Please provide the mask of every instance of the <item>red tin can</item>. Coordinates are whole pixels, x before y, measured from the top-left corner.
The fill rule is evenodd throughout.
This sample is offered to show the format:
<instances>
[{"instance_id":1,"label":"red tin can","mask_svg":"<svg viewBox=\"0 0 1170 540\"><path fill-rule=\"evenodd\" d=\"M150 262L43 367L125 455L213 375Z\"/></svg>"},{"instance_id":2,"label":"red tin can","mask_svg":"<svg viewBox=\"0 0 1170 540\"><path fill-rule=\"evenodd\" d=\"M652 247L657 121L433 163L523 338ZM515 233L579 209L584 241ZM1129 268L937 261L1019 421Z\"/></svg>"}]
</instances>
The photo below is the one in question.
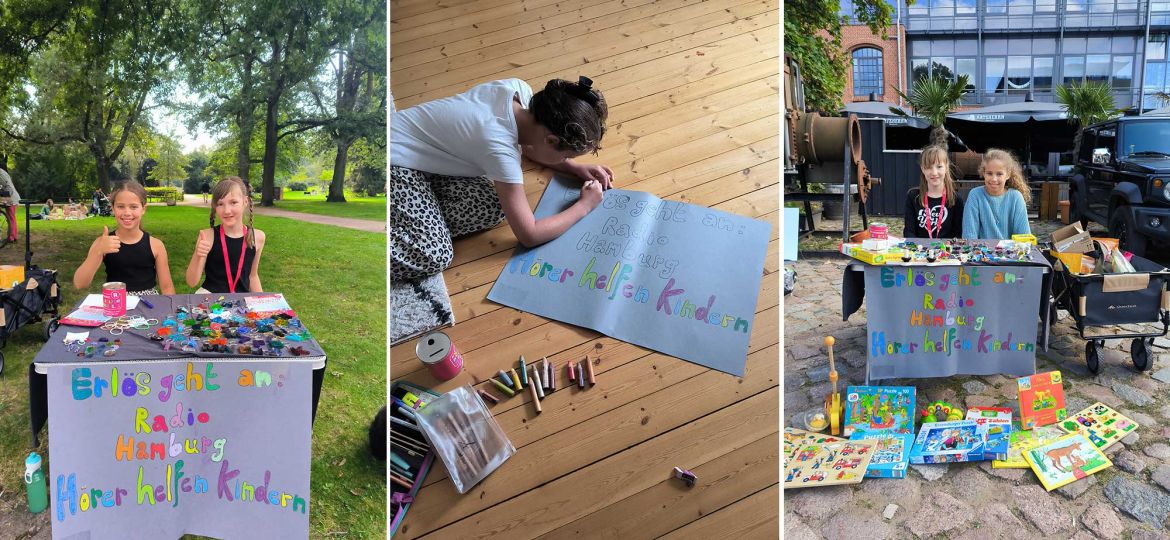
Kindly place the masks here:
<instances>
[{"instance_id":1,"label":"red tin can","mask_svg":"<svg viewBox=\"0 0 1170 540\"><path fill-rule=\"evenodd\" d=\"M103 284L103 315L110 317L119 317L125 315L126 311L127 297L127 292L125 283L121 282L108 282Z\"/></svg>"},{"instance_id":2,"label":"red tin can","mask_svg":"<svg viewBox=\"0 0 1170 540\"><path fill-rule=\"evenodd\" d=\"M886 223L878 222L872 222L869 227L870 237L877 240L884 240L888 239L888 226Z\"/></svg>"},{"instance_id":3,"label":"red tin can","mask_svg":"<svg viewBox=\"0 0 1170 540\"><path fill-rule=\"evenodd\" d=\"M421 337L416 344L416 354L420 360L429 370L436 379L443 381L449 380L455 377L463 370L463 357L451 340L445 333L437 331Z\"/></svg>"}]
</instances>

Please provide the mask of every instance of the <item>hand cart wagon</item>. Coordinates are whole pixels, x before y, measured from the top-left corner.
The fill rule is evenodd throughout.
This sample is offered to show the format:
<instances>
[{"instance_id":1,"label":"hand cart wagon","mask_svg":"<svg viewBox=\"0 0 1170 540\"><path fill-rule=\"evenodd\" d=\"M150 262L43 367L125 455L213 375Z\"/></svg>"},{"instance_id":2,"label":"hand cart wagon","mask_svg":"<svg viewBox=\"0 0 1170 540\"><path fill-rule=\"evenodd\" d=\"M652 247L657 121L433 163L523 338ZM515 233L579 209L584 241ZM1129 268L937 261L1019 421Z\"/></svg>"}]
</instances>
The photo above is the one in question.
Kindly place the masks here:
<instances>
[{"instance_id":1,"label":"hand cart wagon","mask_svg":"<svg viewBox=\"0 0 1170 540\"><path fill-rule=\"evenodd\" d=\"M1154 338L1165 336L1170 325L1170 294L1167 290L1167 284L1170 280L1170 270L1149 260L1134 255L1130 261L1138 272L1121 274L1073 274L1061 263L1045 251L1045 255L1058 271L1054 272L1052 288L1053 300L1050 324L1055 323L1057 306L1069 312L1082 339L1086 339L1085 354L1088 369L1095 374L1099 372L1101 359L1104 355L1104 345L1106 339L1132 339L1130 353L1135 369L1145 371L1152 365L1150 351ZM1086 330L1093 327L1102 328L1133 324L1158 324L1162 325L1159 332L1155 326L1153 331L1087 335Z\"/></svg>"},{"instance_id":2,"label":"hand cart wagon","mask_svg":"<svg viewBox=\"0 0 1170 540\"><path fill-rule=\"evenodd\" d=\"M61 303L61 294L56 270L42 269L32 264L32 255L29 230L30 226L30 206L33 201L23 201L26 210L25 237L25 256L24 279L17 283L0 284L0 349L6 345L9 337L25 325L42 321L42 316L46 313L53 315L45 326L42 338L46 341L59 324L59 307ZM4 353L0 351L0 374L4 368Z\"/></svg>"}]
</instances>

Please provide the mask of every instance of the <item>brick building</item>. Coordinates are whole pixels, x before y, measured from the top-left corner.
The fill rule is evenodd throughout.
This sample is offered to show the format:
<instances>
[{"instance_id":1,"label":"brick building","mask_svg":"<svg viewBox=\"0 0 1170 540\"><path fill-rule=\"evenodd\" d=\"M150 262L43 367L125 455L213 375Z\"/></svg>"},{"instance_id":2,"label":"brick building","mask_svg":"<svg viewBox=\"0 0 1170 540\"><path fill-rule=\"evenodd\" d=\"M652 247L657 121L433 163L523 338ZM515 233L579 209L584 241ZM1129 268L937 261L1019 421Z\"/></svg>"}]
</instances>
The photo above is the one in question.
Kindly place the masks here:
<instances>
[{"instance_id":1,"label":"brick building","mask_svg":"<svg viewBox=\"0 0 1170 540\"><path fill-rule=\"evenodd\" d=\"M843 25L841 29L842 33L842 48L850 59L852 67L847 75L843 102L866 101L870 100L870 92L875 93L877 100L892 103L900 102L895 89L906 91L904 55L898 53L900 44L904 51L906 35L902 26L891 26L887 31L888 37L884 39L873 33L866 25Z\"/></svg>"}]
</instances>

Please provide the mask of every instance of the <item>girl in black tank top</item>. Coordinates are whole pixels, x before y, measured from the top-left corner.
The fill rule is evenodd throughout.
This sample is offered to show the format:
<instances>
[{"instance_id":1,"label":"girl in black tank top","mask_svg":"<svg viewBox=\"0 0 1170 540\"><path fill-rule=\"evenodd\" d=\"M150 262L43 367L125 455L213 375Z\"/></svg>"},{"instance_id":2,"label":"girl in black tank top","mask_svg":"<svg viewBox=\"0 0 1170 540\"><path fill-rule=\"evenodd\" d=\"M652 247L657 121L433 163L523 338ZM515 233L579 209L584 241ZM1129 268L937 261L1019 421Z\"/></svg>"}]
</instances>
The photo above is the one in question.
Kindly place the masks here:
<instances>
[{"instance_id":1,"label":"girl in black tank top","mask_svg":"<svg viewBox=\"0 0 1170 540\"><path fill-rule=\"evenodd\" d=\"M90 286L99 267L104 264L106 268L106 281L111 282L124 282L129 294L175 294L165 247L159 239L152 237L141 229L141 220L146 211L146 191L141 185L133 181L126 181L114 189L110 197L116 228L113 232L107 226L93 243L85 260L75 273L73 281L76 288L84 290Z\"/></svg>"},{"instance_id":2,"label":"girl in black tank top","mask_svg":"<svg viewBox=\"0 0 1170 540\"><path fill-rule=\"evenodd\" d=\"M186 282L194 288L202 280L201 291L216 293L242 293L263 291L259 275L259 263L265 240L264 233L252 227L251 197L247 184L237 177L228 177L219 181L212 190L210 222L212 228L201 230L197 239L195 250L186 272Z\"/></svg>"}]
</instances>

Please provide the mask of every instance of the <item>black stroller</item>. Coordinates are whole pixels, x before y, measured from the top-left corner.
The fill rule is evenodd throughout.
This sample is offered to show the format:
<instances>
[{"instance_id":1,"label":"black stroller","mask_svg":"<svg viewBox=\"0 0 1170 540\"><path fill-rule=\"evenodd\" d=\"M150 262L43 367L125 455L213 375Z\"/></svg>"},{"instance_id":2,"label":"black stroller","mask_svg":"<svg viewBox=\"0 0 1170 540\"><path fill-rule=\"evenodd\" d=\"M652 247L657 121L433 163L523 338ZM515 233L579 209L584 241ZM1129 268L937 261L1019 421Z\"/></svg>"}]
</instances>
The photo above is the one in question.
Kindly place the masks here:
<instances>
[{"instance_id":1,"label":"black stroller","mask_svg":"<svg viewBox=\"0 0 1170 540\"><path fill-rule=\"evenodd\" d=\"M107 217L112 215L112 206L109 198L104 196L100 197L95 196L93 205L91 207L91 214L94 215Z\"/></svg>"},{"instance_id":2,"label":"black stroller","mask_svg":"<svg viewBox=\"0 0 1170 540\"><path fill-rule=\"evenodd\" d=\"M9 337L25 325L42 321L42 317L46 312L52 315L44 330L43 339L47 341L52 333L59 325L59 309L62 299L56 270L42 269L31 263L32 255L29 230L31 201L20 201L25 205L26 213L25 234L26 240L24 280L8 288L0 289L0 349L5 346ZM3 352L0 351L0 373L3 372L5 362Z\"/></svg>"}]
</instances>

